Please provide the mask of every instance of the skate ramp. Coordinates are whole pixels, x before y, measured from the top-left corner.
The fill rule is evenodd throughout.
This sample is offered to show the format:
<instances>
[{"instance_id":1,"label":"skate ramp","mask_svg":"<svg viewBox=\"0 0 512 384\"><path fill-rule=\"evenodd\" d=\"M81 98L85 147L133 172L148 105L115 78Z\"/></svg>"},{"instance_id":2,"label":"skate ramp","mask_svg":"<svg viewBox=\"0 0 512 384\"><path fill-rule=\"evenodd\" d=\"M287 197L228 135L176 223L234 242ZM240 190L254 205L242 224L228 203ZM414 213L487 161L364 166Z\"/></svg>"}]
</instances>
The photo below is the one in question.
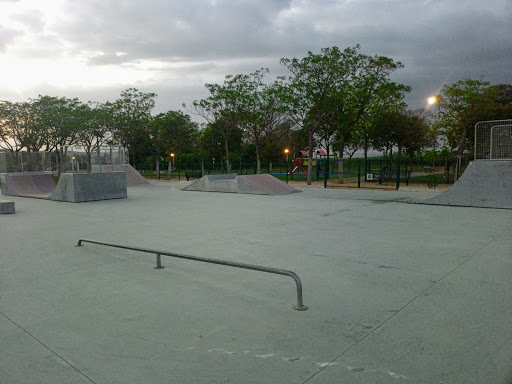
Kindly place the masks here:
<instances>
[{"instance_id":1,"label":"skate ramp","mask_svg":"<svg viewBox=\"0 0 512 384\"><path fill-rule=\"evenodd\" d=\"M230 193L255 194L262 195L277 195L293 193L301 191L289 185L268 174L254 175L220 174L222 175L207 175L189 185L182 190L187 191L217 192Z\"/></svg>"},{"instance_id":2,"label":"skate ramp","mask_svg":"<svg viewBox=\"0 0 512 384\"><path fill-rule=\"evenodd\" d=\"M16 196L42 198L49 198L52 193L56 188L57 184L51 172L29 172L25 173L13 173L1 174L1 178L2 194Z\"/></svg>"},{"instance_id":3,"label":"skate ramp","mask_svg":"<svg viewBox=\"0 0 512 384\"><path fill-rule=\"evenodd\" d=\"M101 172L114 172L121 171L126 173L126 182L127 186L132 186L150 184L140 173L129 164L123 164L119 165L101 165ZM93 172L98 173L100 172L100 167L96 165L93 168Z\"/></svg>"},{"instance_id":4,"label":"skate ramp","mask_svg":"<svg viewBox=\"0 0 512 384\"><path fill-rule=\"evenodd\" d=\"M1 174L2 194L6 195L35 198L45 199L57 201L76 202L81 202L101 200L123 198L127 198L126 181L125 172L120 172L80 174L66 173L61 174L58 184L55 181L52 173L35 172L33 173L9 173Z\"/></svg>"},{"instance_id":5,"label":"skate ramp","mask_svg":"<svg viewBox=\"0 0 512 384\"><path fill-rule=\"evenodd\" d=\"M453 206L496 208L512 209L512 160L478 160L470 163L463 174L455 184L448 190L433 198L421 202L421 204L427 204Z\"/></svg>"}]
</instances>

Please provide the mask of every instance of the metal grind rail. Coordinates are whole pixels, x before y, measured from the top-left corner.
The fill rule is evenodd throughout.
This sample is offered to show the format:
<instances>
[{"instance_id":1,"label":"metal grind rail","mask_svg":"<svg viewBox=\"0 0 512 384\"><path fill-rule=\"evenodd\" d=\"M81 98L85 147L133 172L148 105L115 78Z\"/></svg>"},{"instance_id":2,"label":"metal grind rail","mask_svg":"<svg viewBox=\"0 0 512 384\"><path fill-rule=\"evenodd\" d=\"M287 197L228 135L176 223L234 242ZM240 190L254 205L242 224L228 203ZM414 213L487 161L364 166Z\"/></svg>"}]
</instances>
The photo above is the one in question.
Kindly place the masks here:
<instances>
[{"instance_id":1,"label":"metal grind rail","mask_svg":"<svg viewBox=\"0 0 512 384\"><path fill-rule=\"evenodd\" d=\"M229 261L199 257L164 251L128 246L117 244L86 239L79 239L77 246L82 246L82 243L86 242L88 243L118 248L148 253L156 254L156 261L157 265L154 269L159 269L164 268L161 263L161 255L166 256L214 264L223 265L237 268L246 269L263 272L274 274L289 276L293 278L296 284L297 296L297 305L292 307L296 310L303 311L309 308L303 304L302 285L300 278L292 271L269 267Z\"/></svg>"}]
</instances>

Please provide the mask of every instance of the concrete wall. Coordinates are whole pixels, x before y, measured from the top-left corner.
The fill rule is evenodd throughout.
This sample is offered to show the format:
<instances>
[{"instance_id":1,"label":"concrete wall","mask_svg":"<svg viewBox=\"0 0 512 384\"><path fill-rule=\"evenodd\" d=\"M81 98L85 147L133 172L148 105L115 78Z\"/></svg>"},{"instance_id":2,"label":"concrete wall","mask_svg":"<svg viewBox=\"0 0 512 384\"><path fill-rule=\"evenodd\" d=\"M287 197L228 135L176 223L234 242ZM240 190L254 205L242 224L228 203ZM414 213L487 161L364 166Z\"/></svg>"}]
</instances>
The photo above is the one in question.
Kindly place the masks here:
<instances>
[{"instance_id":1,"label":"concrete wall","mask_svg":"<svg viewBox=\"0 0 512 384\"><path fill-rule=\"evenodd\" d=\"M79 174L65 173L61 174L57 188L49 198L50 200L73 202L82 202L100 200L123 198L127 198L127 192L126 177L124 172L111 172L107 173L101 173Z\"/></svg>"}]
</instances>

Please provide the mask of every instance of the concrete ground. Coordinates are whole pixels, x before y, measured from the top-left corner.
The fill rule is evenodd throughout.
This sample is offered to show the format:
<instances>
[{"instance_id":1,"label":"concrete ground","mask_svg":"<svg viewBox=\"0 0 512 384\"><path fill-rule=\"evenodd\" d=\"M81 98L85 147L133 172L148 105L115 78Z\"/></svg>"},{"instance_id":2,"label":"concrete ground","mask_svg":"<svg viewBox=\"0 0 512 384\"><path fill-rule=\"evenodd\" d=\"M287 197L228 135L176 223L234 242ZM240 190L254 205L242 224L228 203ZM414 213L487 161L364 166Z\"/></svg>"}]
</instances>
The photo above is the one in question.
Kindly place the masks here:
<instances>
[{"instance_id":1,"label":"concrete ground","mask_svg":"<svg viewBox=\"0 0 512 384\"><path fill-rule=\"evenodd\" d=\"M437 191L370 191L303 188L303 193L278 196L263 196L179 191L186 183L161 183L129 188L127 199L74 204L9 196L16 203L16 214L0 216L0 383L462 383L512 383L512 210L415 205L410 203L434 195ZM294 281L288 277L163 257L164 269L156 270L153 255L89 244L74 247L81 237L207 257L226 259L293 270L303 279L305 312L291 309L296 302Z\"/></svg>"}]
</instances>

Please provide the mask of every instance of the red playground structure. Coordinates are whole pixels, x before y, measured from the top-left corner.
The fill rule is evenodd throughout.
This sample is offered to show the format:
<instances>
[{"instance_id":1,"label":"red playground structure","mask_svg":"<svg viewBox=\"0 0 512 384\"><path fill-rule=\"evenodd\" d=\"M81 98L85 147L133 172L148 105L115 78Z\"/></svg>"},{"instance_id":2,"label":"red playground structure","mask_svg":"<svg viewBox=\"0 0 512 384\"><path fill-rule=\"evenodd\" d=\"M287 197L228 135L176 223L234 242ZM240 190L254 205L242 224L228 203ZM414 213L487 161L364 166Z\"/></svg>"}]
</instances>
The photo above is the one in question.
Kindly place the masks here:
<instances>
[{"instance_id":1,"label":"red playground structure","mask_svg":"<svg viewBox=\"0 0 512 384\"><path fill-rule=\"evenodd\" d=\"M291 171L290 174L291 175L298 171L300 172L302 170L303 162L303 157L308 155L307 154L307 153L308 152L300 150L298 154L295 161L295 165Z\"/></svg>"}]
</instances>

